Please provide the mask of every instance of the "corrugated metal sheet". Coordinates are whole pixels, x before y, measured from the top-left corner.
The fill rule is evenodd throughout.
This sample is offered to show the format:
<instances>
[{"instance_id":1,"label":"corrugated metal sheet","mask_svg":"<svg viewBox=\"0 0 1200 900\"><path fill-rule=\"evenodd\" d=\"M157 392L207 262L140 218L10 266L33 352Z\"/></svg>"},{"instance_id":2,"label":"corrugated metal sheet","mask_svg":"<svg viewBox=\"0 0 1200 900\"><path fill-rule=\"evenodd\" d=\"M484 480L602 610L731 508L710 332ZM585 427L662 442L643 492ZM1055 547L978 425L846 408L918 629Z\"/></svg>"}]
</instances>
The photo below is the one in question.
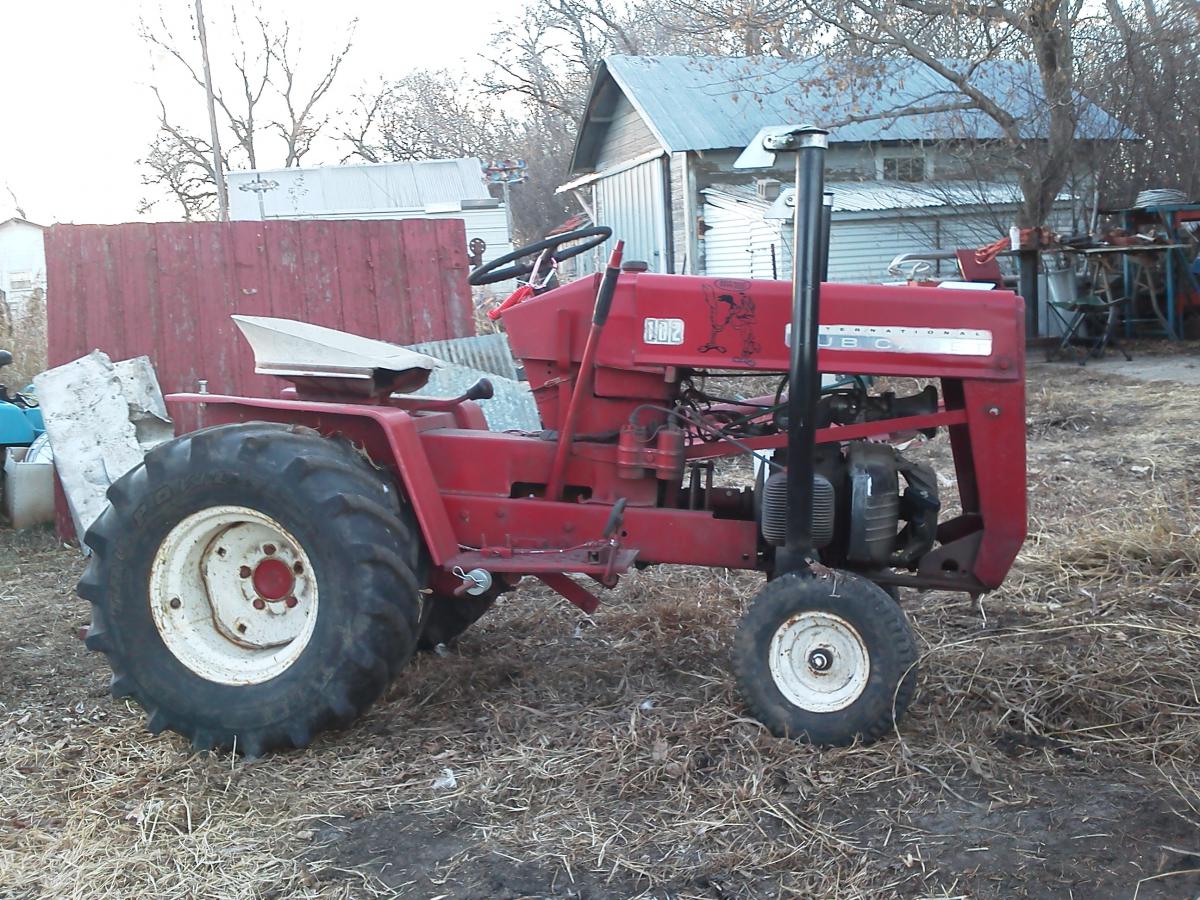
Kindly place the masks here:
<instances>
[{"instance_id":1,"label":"corrugated metal sheet","mask_svg":"<svg viewBox=\"0 0 1200 900\"><path fill-rule=\"evenodd\" d=\"M476 369L462 366L452 365L435 370L426 386L416 393L423 396L442 397L458 397L482 377L486 377L492 382L494 394L491 399L479 401L480 405L490 429L497 431L515 430L529 432L538 432L542 428L538 411L528 383L506 378Z\"/></svg>"},{"instance_id":2,"label":"corrugated metal sheet","mask_svg":"<svg viewBox=\"0 0 1200 900\"><path fill-rule=\"evenodd\" d=\"M652 272L668 272L666 224L669 220L666 211L664 169L667 161L664 156L603 178L596 182L593 195L597 221L611 227L615 236L625 241L624 257L626 261L645 261Z\"/></svg>"},{"instance_id":3,"label":"corrugated metal sheet","mask_svg":"<svg viewBox=\"0 0 1200 900\"><path fill-rule=\"evenodd\" d=\"M892 60L860 65L855 73L843 62L823 59L789 60L767 57L743 58L615 55L605 58L594 82L593 95L610 76L635 106L667 151L743 148L761 127L809 121L832 124L855 117L879 115L910 106L930 105L962 98L953 84L914 60ZM847 142L963 139L984 140L1003 137L996 123L978 109L865 121L836 126L832 140ZM1017 115L1028 138L1046 134L1046 105L1035 65L1013 60L992 60L972 65L972 83ZM1080 97L1078 136L1090 139L1134 139L1138 137L1098 107ZM606 123L585 121L580 131L592 127L603 127Z\"/></svg>"},{"instance_id":4,"label":"corrugated metal sheet","mask_svg":"<svg viewBox=\"0 0 1200 900\"><path fill-rule=\"evenodd\" d=\"M519 377L507 336L504 332L413 344L409 348L447 362L514 380Z\"/></svg>"},{"instance_id":5,"label":"corrugated metal sheet","mask_svg":"<svg viewBox=\"0 0 1200 900\"><path fill-rule=\"evenodd\" d=\"M194 390L199 379L206 379L212 392L274 397L281 386L277 379L254 374L253 356L228 316L234 313L291 318L404 344L470 335L474 327L462 222L411 220L360 222L297 221L210 223L135 223L113 226L54 225L47 233L49 365L60 365L98 348L114 359L150 355L165 393ZM182 430L194 428L197 422L183 413Z\"/></svg>"}]
</instances>

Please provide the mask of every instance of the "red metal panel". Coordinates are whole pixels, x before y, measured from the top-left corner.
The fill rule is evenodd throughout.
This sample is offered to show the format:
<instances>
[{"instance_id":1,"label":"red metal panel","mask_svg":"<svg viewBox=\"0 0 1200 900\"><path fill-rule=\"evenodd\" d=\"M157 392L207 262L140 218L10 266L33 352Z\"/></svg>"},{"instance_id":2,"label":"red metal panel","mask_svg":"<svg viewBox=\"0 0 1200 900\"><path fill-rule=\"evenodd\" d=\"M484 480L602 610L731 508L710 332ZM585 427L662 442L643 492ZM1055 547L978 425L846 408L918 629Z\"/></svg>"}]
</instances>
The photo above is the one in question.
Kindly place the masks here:
<instances>
[{"instance_id":1,"label":"red metal panel","mask_svg":"<svg viewBox=\"0 0 1200 900\"><path fill-rule=\"evenodd\" d=\"M170 410L176 416L184 414L185 408L205 403L205 425L253 421L273 421L306 425L326 434L342 434L364 447L371 458L382 463L394 465L414 508L432 560L439 565L456 553L459 546L413 416L402 410L378 406L348 406L336 403L179 394L171 397Z\"/></svg>"}]
</instances>

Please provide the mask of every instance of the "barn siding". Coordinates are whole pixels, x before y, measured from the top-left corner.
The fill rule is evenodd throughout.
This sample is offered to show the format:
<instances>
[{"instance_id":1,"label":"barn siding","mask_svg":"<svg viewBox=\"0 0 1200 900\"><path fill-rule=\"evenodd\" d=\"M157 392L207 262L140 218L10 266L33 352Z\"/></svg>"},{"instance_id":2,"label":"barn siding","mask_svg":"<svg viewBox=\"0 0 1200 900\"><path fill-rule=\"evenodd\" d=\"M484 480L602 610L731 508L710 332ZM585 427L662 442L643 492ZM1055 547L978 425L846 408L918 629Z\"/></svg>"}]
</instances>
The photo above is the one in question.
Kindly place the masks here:
<instances>
[{"instance_id":1,"label":"barn siding","mask_svg":"<svg viewBox=\"0 0 1200 900\"><path fill-rule=\"evenodd\" d=\"M705 274L716 277L734 277L764 279L790 279L790 256L782 240L778 223L765 220L757 214L757 210L738 209L736 204L711 203L705 204L705 221L709 228L705 235Z\"/></svg>"},{"instance_id":2,"label":"barn siding","mask_svg":"<svg viewBox=\"0 0 1200 900\"><path fill-rule=\"evenodd\" d=\"M198 379L206 379L210 392L268 396L279 393L279 379L253 374L253 356L228 316L235 313L299 319L397 343L452 338L474 333L462 220L408 221L306 221L133 224L110 226L55 225L46 232L49 363L57 366L99 348L115 360L148 354L165 393L195 390ZM198 422L185 411L176 425L180 432L195 428Z\"/></svg>"},{"instance_id":3,"label":"barn siding","mask_svg":"<svg viewBox=\"0 0 1200 900\"><path fill-rule=\"evenodd\" d=\"M596 171L600 171L662 148L642 117L623 94L619 99L599 150L594 167Z\"/></svg>"},{"instance_id":4,"label":"barn siding","mask_svg":"<svg viewBox=\"0 0 1200 900\"><path fill-rule=\"evenodd\" d=\"M669 216L666 205L666 167L664 156L605 177L595 182L593 195L597 221L614 229L614 239L625 240L624 257L626 261L645 261L652 272L668 272L670 263L668 241Z\"/></svg>"},{"instance_id":5,"label":"barn siding","mask_svg":"<svg viewBox=\"0 0 1200 900\"><path fill-rule=\"evenodd\" d=\"M697 191L688 153L672 153L669 162L671 210L671 227L673 255L673 271L678 274L693 274L698 271L698 248L692 226L698 213L697 205L703 202Z\"/></svg>"}]
</instances>

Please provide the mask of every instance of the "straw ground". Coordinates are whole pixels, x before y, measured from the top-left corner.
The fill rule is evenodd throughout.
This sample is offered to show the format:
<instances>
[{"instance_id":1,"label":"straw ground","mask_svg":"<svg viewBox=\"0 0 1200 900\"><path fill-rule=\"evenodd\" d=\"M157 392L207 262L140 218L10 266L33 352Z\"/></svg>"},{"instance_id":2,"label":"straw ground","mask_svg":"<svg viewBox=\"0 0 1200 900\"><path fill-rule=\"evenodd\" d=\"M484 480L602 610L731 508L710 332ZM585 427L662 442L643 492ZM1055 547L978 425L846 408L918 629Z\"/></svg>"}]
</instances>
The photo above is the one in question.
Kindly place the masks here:
<instances>
[{"instance_id":1,"label":"straw ground","mask_svg":"<svg viewBox=\"0 0 1200 900\"><path fill-rule=\"evenodd\" d=\"M760 579L718 570L660 568L630 576L590 620L537 588L510 595L447 655L420 657L366 719L304 751L248 762L227 756L195 757L177 737L147 735L139 710L109 699L103 659L86 653L75 635L88 613L71 592L81 561L46 534L0 535L0 896L15 898L108 897L252 898L429 897L747 898L770 897L1188 897L1200 894L1200 513L1196 401L1187 392L1059 365L1031 371L1029 419L1031 534L1009 583L980 602L942 593L904 596L924 654L920 692L899 735L872 746L825 752L773 739L746 717L733 692L726 659L732 629ZM924 450L946 467L944 436Z\"/></svg>"}]
</instances>

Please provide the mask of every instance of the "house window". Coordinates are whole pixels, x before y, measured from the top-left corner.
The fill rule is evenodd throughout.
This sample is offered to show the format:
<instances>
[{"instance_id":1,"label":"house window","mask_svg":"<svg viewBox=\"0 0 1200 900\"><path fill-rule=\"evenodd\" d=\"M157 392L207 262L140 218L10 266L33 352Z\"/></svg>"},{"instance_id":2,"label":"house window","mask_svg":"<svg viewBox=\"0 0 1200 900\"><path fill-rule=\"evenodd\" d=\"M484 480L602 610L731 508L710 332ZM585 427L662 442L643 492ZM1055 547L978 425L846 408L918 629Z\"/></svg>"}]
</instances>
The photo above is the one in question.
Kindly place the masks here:
<instances>
[{"instance_id":1,"label":"house window","mask_svg":"<svg viewBox=\"0 0 1200 900\"><path fill-rule=\"evenodd\" d=\"M883 180L906 182L920 182L925 180L925 159L920 156L909 156L905 157L883 157Z\"/></svg>"},{"instance_id":2,"label":"house window","mask_svg":"<svg viewBox=\"0 0 1200 900\"><path fill-rule=\"evenodd\" d=\"M18 291L31 290L34 285L32 272L18 272L16 273L11 273L9 279L9 285L11 290Z\"/></svg>"}]
</instances>

